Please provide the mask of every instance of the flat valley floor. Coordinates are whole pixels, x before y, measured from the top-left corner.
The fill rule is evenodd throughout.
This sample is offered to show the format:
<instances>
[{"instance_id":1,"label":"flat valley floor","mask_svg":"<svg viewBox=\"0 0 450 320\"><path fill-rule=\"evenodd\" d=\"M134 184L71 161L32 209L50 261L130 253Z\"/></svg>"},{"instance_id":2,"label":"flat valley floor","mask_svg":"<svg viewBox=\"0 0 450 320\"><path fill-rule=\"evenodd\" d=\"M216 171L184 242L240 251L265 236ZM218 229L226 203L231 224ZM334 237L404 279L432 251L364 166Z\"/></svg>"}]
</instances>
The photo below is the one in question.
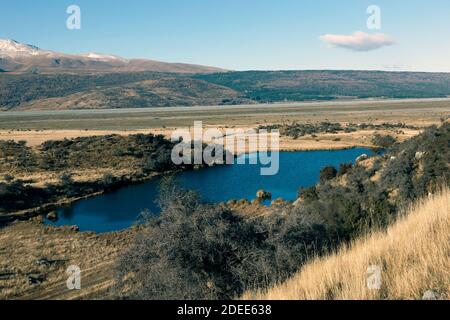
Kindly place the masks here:
<instances>
[{"instance_id":1,"label":"flat valley floor","mask_svg":"<svg viewBox=\"0 0 450 320\"><path fill-rule=\"evenodd\" d=\"M162 134L170 138L172 131L178 128L192 128L195 121L202 121L205 127L254 129L268 124L332 122L346 124L351 123L355 124L364 123L372 124L393 123L404 123L411 126L424 127L439 123L450 116L450 98L438 99L372 100L317 102L231 106L153 108L137 109L114 109L20 112L0 112L0 140L24 140L32 147L48 140L55 140L96 135L150 133ZM361 132L337 135L322 134L317 137L303 137L297 140L282 138L280 149L285 150L302 150L339 149L357 146L370 146L370 137L373 132ZM416 133L404 129L404 138L401 134L398 139L407 138Z\"/></svg>"}]
</instances>

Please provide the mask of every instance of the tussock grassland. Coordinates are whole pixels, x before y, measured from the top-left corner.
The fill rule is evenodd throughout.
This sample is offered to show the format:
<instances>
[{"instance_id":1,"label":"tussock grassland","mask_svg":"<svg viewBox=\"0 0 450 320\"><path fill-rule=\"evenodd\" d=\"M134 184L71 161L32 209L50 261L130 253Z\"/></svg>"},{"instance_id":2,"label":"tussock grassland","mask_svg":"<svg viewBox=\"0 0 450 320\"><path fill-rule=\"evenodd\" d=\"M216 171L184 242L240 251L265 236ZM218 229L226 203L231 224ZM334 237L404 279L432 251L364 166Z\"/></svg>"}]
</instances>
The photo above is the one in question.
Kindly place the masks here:
<instances>
[{"instance_id":1,"label":"tussock grassland","mask_svg":"<svg viewBox=\"0 0 450 320\"><path fill-rule=\"evenodd\" d=\"M417 202L404 217L384 232L376 232L356 241L347 247L343 248L337 253L327 257L319 258L308 264L296 275L288 281L266 291L250 292L244 295L243 299L284 300L321 300L325 299L342 300L360 299L364 300L377 299L421 299L426 291L431 290L440 294L440 299L450 299L450 190L446 189L434 196ZM372 265L379 265L382 270L382 285L380 290L369 290L367 286L368 267Z\"/></svg>"}]
</instances>

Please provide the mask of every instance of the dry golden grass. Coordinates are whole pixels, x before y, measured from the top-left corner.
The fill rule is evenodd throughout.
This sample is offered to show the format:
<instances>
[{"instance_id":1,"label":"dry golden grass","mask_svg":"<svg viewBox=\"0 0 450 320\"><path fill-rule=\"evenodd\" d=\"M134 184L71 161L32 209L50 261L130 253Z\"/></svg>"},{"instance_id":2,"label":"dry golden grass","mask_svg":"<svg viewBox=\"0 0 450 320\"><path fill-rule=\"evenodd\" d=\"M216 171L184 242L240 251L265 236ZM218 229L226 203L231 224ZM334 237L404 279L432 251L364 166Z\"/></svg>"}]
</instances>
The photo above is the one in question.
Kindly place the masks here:
<instances>
[{"instance_id":1,"label":"dry golden grass","mask_svg":"<svg viewBox=\"0 0 450 320\"><path fill-rule=\"evenodd\" d=\"M376 232L371 235L357 241L333 255L317 259L304 267L299 273L285 283L263 292L252 292L244 295L243 299L282 300L322 300L326 299L343 300L398 299L421 299L426 291L431 290L440 294L440 299L450 299L450 190L446 189L437 195L421 201L414 205L406 216L402 218L385 232ZM369 290L367 285L368 269L371 265L380 266L382 271L381 290Z\"/></svg>"},{"instance_id":2,"label":"dry golden grass","mask_svg":"<svg viewBox=\"0 0 450 320\"><path fill-rule=\"evenodd\" d=\"M0 300L9 299L43 300L100 299L110 299L108 289L115 283L112 271L117 256L127 248L139 229L133 228L118 232L101 234L97 234L89 232L73 232L70 227L54 227L43 225L36 221L14 222L13 224L0 228L0 274L8 275L0 280ZM71 265L79 266L82 270L82 289L73 291L67 289L66 283L68 276L66 269ZM44 275L46 280L41 284L33 285L28 282L27 277L29 273ZM38 264L37 261L42 258L62 261L62 264L48 265Z\"/></svg>"},{"instance_id":3,"label":"dry golden grass","mask_svg":"<svg viewBox=\"0 0 450 320\"><path fill-rule=\"evenodd\" d=\"M328 133L320 133L315 137L307 136L296 139L285 136L281 136L279 147L280 151L300 151L323 150L338 150L362 146L373 147L372 138L375 133L394 136L399 141L404 141L419 134L422 130L401 129L403 130L360 130L355 132L334 134ZM171 139L172 134L177 128L173 127L167 128L156 128L136 130L0 130L0 140L26 141L28 146L32 147L36 147L49 140L57 140L70 139L82 137L99 136L114 134L125 136L142 133L147 134L151 133L164 135L167 139ZM216 128L225 133L227 129L239 129L246 133L255 129L258 125L250 126L236 126L229 128L225 125L221 125L216 127L209 126L206 128ZM256 149L247 149L246 152L256 152ZM194 130L190 127L191 135Z\"/></svg>"}]
</instances>

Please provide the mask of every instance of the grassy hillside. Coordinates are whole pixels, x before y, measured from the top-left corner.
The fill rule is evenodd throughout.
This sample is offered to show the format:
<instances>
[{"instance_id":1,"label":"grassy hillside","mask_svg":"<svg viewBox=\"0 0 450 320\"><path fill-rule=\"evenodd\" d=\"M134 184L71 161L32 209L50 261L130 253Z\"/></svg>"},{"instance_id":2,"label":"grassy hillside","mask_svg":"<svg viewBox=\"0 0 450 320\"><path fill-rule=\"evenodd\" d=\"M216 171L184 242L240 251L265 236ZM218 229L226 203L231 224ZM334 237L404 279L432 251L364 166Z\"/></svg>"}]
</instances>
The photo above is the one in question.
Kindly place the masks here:
<instances>
[{"instance_id":1,"label":"grassy hillside","mask_svg":"<svg viewBox=\"0 0 450 320\"><path fill-rule=\"evenodd\" d=\"M184 105L197 105L241 103L241 95L234 90L200 80L182 77L181 75L149 72L139 73L121 73L93 75L37 75L33 74L17 75L0 75L0 108L7 110L16 108L37 109L71 109L88 108L95 109L99 108L144 107L154 107Z\"/></svg>"},{"instance_id":2,"label":"grassy hillside","mask_svg":"<svg viewBox=\"0 0 450 320\"><path fill-rule=\"evenodd\" d=\"M146 107L241 104L256 102L272 102L318 100L331 100L345 98L433 98L450 96L450 73L423 73L355 71L250 71L192 75L169 73L145 72L130 72L103 74L14 74L0 73L0 110L21 109L54 109Z\"/></svg>"},{"instance_id":3,"label":"grassy hillside","mask_svg":"<svg viewBox=\"0 0 450 320\"><path fill-rule=\"evenodd\" d=\"M257 101L268 102L282 101L331 100L342 97L367 98L377 97L398 98L420 98L443 97L450 95L450 74L440 73L385 72L367 71L250 71L246 72L233 72L218 74L198 75L197 78L220 85L225 86L246 94L247 97Z\"/></svg>"},{"instance_id":4,"label":"grassy hillside","mask_svg":"<svg viewBox=\"0 0 450 320\"><path fill-rule=\"evenodd\" d=\"M231 89L196 79L174 78L164 78L162 79L149 80L114 86L109 86L87 90L61 97L40 99L23 104L20 108L22 110L41 110L58 109L62 110L73 109L136 108L155 107L187 106L204 105L218 105L247 103L251 103L251 100L244 99L239 93Z\"/></svg>"},{"instance_id":5,"label":"grassy hillside","mask_svg":"<svg viewBox=\"0 0 450 320\"><path fill-rule=\"evenodd\" d=\"M446 189L437 195L418 202L409 210L408 214L385 232L376 232L371 235L356 241L333 255L317 259L303 267L300 272L285 283L272 288L265 292L251 292L244 295L245 299L291 300L318 299L421 299L426 291L431 290L439 294L441 299L450 299L450 190ZM368 290L366 283L368 275L367 270L370 265L377 265L382 267L381 290Z\"/></svg>"},{"instance_id":6,"label":"grassy hillside","mask_svg":"<svg viewBox=\"0 0 450 320\"><path fill-rule=\"evenodd\" d=\"M2 74L0 77L0 106L4 109L9 109L20 106L22 104L45 98L64 97L79 92L83 92L96 89L100 89L109 86L116 86L141 81L161 78L163 74L147 72L145 73L121 74L79 75L62 74L56 75L49 75L27 74L18 75Z\"/></svg>"}]
</instances>

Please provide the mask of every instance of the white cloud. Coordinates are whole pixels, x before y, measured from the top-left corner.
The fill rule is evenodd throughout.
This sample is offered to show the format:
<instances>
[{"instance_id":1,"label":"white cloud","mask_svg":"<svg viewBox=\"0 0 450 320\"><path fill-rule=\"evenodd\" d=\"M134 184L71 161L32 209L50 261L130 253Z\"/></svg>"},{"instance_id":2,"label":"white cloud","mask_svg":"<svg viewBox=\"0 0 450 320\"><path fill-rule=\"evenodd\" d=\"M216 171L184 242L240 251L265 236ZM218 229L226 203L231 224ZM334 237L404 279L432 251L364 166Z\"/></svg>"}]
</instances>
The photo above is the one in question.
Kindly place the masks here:
<instances>
[{"instance_id":1,"label":"white cloud","mask_svg":"<svg viewBox=\"0 0 450 320\"><path fill-rule=\"evenodd\" d=\"M338 47L348 49L355 51L369 51L378 49L387 46L393 45L396 43L390 37L386 35L381 33L375 34L369 34L361 31L357 31L350 35L341 35L327 34L320 37L321 40L333 46L334 47Z\"/></svg>"}]
</instances>

